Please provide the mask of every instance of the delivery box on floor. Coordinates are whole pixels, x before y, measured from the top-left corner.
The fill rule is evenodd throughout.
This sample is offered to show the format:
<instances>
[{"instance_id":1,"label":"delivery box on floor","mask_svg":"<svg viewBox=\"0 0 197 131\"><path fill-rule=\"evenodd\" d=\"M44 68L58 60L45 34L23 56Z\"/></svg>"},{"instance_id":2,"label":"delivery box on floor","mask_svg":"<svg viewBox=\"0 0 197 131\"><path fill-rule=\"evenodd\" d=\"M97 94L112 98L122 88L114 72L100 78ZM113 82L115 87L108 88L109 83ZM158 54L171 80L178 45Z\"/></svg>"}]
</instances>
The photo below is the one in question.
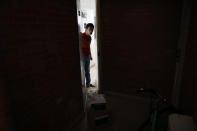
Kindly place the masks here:
<instances>
[{"instance_id":1,"label":"delivery box on floor","mask_svg":"<svg viewBox=\"0 0 197 131\"><path fill-rule=\"evenodd\" d=\"M90 100L91 109L99 110L103 110L106 109L106 101L104 95L105 94L95 94L95 96L93 96L91 102Z\"/></svg>"},{"instance_id":2,"label":"delivery box on floor","mask_svg":"<svg viewBox=\"0 0 197 131\"><path fill-rule=\"evenodd\" d=\"M100 125L105 123L108 122L109 118L109 115L107 111L105 110L96 110L94 113L94 120L96 125Z\"/></svg>"}]
</instances>

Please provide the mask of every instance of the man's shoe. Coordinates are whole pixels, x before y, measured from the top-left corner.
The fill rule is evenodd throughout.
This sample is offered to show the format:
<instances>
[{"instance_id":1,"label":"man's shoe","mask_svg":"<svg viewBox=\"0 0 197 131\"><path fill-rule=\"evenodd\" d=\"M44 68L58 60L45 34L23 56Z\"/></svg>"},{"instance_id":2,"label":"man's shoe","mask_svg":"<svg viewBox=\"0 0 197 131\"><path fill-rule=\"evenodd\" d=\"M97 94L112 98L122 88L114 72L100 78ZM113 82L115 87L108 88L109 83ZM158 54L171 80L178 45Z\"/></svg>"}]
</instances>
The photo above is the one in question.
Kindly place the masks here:
<instances>
[{"instance_id":1,"label":"man's shoe","mask_svg":"<svg viewBox=\"0 0 197 131\"><path fill-rule=\"evenodd\" d=\"M90 83L89 87L97 87L95 86L91 84Z\"/></svg>"},{"instance_id":2,"label":"man's shoe","mask_svg":"<svg viewBox=\"0 0 197 131\"><path fill-rule=\"evenodd\" d=\"M86 83L86 88L89 88L91 86L87 84Z\"/></svg>"}]
</instances>

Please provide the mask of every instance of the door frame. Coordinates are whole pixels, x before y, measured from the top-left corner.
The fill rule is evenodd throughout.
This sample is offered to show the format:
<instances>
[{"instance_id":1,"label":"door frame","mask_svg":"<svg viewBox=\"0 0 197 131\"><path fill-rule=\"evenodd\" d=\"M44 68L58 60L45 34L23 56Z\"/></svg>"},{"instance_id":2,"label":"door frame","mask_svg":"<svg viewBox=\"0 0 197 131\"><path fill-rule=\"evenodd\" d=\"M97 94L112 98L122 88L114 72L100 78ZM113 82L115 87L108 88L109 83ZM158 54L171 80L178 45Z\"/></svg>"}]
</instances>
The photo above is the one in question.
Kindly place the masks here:
<instances>
[{"instance_id":1,"label":"door frame","mask_svg":"<svg viewBox=\"0 0 197 131\"><path fill-rule=\"evenodd\" d=\"M97 38L97 51L98 67L98 93L103 93L103 89L101 83L102 77L101 77L102 75L102 71L101 73L102 69L102 53L101 49L102 41L101 37L102 39L101 31L102 33L101 26L101 0L96 0L96 18L97 28L96 32Z\"/></svg>"}]
</instances>

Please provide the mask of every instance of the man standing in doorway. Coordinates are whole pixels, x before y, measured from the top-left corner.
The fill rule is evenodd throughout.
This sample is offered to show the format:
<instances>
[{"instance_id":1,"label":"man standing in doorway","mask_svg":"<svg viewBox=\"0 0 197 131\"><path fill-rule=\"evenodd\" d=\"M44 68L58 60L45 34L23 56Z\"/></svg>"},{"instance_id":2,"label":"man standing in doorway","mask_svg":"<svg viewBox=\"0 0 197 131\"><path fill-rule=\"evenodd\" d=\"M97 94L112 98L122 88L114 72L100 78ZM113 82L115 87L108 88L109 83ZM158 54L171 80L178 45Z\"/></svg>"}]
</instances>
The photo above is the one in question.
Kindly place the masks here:
<instances>
[{"instance_id":1,"label":"man standing in doorway","mask_svg":"<svg viewBox=\"0 0 197 131\"><path fill-rule=\"evenodd\" d=\"M91 84L90 69L90 60L94 59L92 57L90 46L91 42L91 36L93 32L94 28L94 25L92 23L88 23L85 28L85 32L81 34L81 40L82 40L81 42L82 46L81 44L82 57L83 65L85 73L86 83L86 87L95 87L95 86Z\"/></svg>"}]
</instances>

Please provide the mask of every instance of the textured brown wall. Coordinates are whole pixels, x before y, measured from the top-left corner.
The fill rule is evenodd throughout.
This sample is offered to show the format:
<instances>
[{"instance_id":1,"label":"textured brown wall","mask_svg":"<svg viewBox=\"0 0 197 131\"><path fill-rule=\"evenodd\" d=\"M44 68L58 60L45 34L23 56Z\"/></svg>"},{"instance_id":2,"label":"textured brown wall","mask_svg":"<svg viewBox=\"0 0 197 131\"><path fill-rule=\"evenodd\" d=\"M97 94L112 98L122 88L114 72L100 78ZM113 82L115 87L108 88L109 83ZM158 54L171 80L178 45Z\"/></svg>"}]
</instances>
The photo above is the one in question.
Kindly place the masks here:
<instances>
[{"instance_id":1,"label":"textured brown wall","mask_svg":"<svg viewBox=\"0 0 197 131\"><path fill-rule=\"evenodd\" d=\"M4 84L1 78L0 80L0 130L2 131L6 131L12 127L12 116L10 116L9 112L8 103L8 99L6 97L5 92L5 88L3 88L4 86Z\"/></svg>"},{"instance_id":2,"label":"textured brown wall","mask_svg":"<svg viewBox=\"0 0 197 131\"><path fill-rule=\"evenodd\" d=\"M196 35L197 25L197 14L196 16L197 8L196 10L197 3L193 2L192 11L191 25L190 28L189 38L186 49L186 54L184 68L184 72L182 88L181 101L181 107L188 113L194 116L194 117L197 123L197 101L196 103L197 97L197 79L196 81L197 75L197 39Z\"/></svg>"},{"instance_id":3,"label":"textured brown wall","mask_svg":"<svg viewBox=\"0 0 197 131\"><path fill-rule=\"evenodd\" d=\"M5 100L1 99L0 105L9 109L8 115L4 116L5 119L0 119L0 130L4 131L2 124L8 118L10 122L14 123L13 126L16 130L29 130L27 131L36 130L57 130L55 131L63 130L73 123L73 122L79 115L83 113L81 86L79 57L78 42L76 5L76 1L56 0L5 0L1 2L0 19L0 30L1 28L0 39L1 43L0 45L1 59L0 66L1 80L3 84L1 88L4 92Z\"/></svg>"},{"instance_id":4,"label":"textured brown wall","mask_svg":"<svg viewBox=\"0 0 197 131\"><path fill-rule=\"evenodd\" d=\"M181 5L178 0L173 1L167 0L125 0L119 1L115 0L101 0L101 21L102 41L101 45L102 61L102 65L101 86L103 90L118 92L123 93L133 94L136 88L145 87L158 89L163 94L170 95L170 91L173 85L175 68L175 62L176 48L178 37L180 18L180 12Z\"/></svg>"}]
</instances>

